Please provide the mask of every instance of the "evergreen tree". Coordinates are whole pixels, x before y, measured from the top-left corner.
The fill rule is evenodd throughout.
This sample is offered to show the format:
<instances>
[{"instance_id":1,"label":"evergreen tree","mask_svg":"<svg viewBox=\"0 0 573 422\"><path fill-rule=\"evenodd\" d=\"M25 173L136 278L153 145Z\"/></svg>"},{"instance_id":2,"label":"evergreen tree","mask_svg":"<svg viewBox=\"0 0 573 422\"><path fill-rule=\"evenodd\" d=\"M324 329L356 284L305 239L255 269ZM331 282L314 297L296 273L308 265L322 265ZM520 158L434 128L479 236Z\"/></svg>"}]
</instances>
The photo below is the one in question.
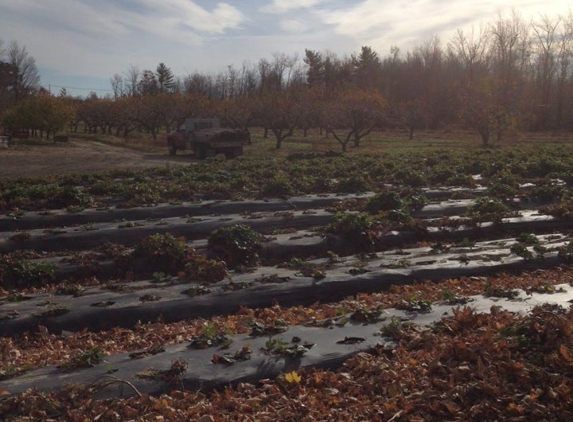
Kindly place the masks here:
<instances>
[{"instance_id":1,"label":"evergreen tree","mask_svg":"<svg viewBox=\"0 0 573 422\"><path fill-rule=\"evenodd\" d=\"M173 72L164 63L160 63L156 70L157 79L156 77L159 92L173 92L175 85Z\"/></svg>"}]
</instances>

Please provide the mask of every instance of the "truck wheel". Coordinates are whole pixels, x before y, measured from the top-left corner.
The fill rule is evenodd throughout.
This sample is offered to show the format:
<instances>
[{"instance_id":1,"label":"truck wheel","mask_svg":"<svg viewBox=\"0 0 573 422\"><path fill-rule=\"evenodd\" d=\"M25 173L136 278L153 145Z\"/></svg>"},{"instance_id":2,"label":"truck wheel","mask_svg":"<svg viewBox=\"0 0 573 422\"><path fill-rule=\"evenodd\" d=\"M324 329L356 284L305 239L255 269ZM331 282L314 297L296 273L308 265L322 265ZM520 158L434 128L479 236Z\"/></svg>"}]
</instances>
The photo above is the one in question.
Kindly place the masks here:
<instances>
[{"instance_id":1,"label":"truck wheel","mask_svg":"<svg viewBox=\"0 0 573 422\"><path fill-rule=\"evenodd\" d=\"M170 142L168 145L169 155L176 155L177 149L174 144Z\"/></svg>"},{"instance_id":2,"label":"truck wheel","mask_svg":"<svg viewBox=\"0 0 573 422\"><path fill-rule=\"evenodd\" d=\"M195 158L200 159L204 159L206 155L206 151L204 146L200 145L196 145L198 146L195 146L194 151Z\"/></svg>"}]
</instances>

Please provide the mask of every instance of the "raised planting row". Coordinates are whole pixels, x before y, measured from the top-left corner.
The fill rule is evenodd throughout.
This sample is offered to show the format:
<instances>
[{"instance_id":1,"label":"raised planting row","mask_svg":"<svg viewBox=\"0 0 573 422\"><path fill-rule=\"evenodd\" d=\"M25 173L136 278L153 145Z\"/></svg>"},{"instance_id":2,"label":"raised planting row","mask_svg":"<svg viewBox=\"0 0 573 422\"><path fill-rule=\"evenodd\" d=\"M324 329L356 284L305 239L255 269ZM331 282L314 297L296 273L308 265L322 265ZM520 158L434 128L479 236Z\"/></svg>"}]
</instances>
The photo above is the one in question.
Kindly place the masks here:
<instances>
[{"instance_id":1,"label":"raised planting row","mask_svg":"<svg viewBox=\"0 0 573 422\"><path fill-rule=\"evenodd\" d=\"M568 146L537 146L533 149L441 151L383 155L297 154L284 159L211 161L183 168L18 180L0 182L1 317L0 415L6 419L86 421L157 420L393 420L571 420L572 314L564 309L571 299L572 253L569 224L573 209L570 190L573 150Z\"/></svg>"},{"instance_id":2,"label":"raised planting row","mask_svg":"<svg viewBox=\"0 0 573 422\"><path fill-rule=\"evenodd\" d=\"M51 264L53 280L58 273L67 274L76 279L99 277L102 283L96 287L82 287L81 283L69 282L48 293L35 296L10 294L4 298L1 307L0 333L6 334L37 330L41 324L53 331L101 330L119 326L130 327L138 321L153 321L160 317L167 321L234 313L242 306L265 307L277 301L283 305L307 304L339 300L351 294L387 290L391 285L412 283L418 280L438 280L467 275L482 275L502 271L544 268L571 261L572 248L569 236L556 232L545 235L522 233L519 237L476 242L468 237L487 234L498 236L504 232L541 227L545 232L563 226L562 219L546 216L506 218L499 223L483 223L478 227L426 228L425 240L432 241L432 246L377 252L373 250L356 250L363 242L347 245L354 239L343 235L326 237L310 233L279 235L261 244L257 233L243 224L220 228L210 234L206 253L222 258L234 272L230 274L222 261L207 259L180 239L167 235L156 234L143 239L134 249L117 249L115 261L106 261L93 256L75 264L67 257L8 262L3 279L8 283L7 272L19 269L11 276L18 282L23 277L42 276L44 281L50 274L40 271ZM407 244L420 238L415 232L370 235L382 246ZM260 256L282 264L275 266L257 266ZM328 257L314 260L300 259L297 255ZM348 255L336 255L337 250L354 252ZM136 276L145 281L132 282Z\"/></svg>"},{"instance_id":3,"label":"raised planting row","mask_svg":"<svg viewBox=\"0 0 573 422\"><path fill-rule=\"evenodd\" d=\"M237 202L223 202L139 209L132 210L128 213L121 211L116 215L117 211L85 211L76 215L68 216L60 212L30 215L26 218L17 219L5 217L0 225L6 227L0 234L0 252L6 253L11 251L27 249L43 251L85 250L107 243L133 244L144 236L157 233L170 233L193 240L207 236L218 227L245 224L260 232L271 233L281 229L303 229L323 225L331 222L337 210L348 208L367 211L371 214L382 214L383 219L361 215L359 220L352 217L338 222L336 228L349 229L348 225L369 224L376 230L405 230L426 231L425 223L420 223L416 220L441 217L466 216L452 221L430 222L429 225L448 226L473 225L485 221L511 221L506 217L520 216L501 201L486 197L475 200L455 200L433 203L420 202L411 203L412 198L403 199L396 193L392 191L368 196L347 196L344 201L332 196L322 197L296 198L287 201ZM535 212L524 210L522 220L512 220L513 224L536 216ZM565 213L567 209L557 203L554 213L558 215ZM548 219L548 225L561 224L557 221ZM511 207L519 206L519 201L511 201ZM327 205L327 210L316 209ZM538 222L544 217L535 217ZM67 221L69 216L68 224L58 225Z\"/></svg>"},{"instance_id":4,"label":"raised planting row","mask_svg":"<svg viewBox=\"0 0 573 422\"><path fill-rule=\"evenodd\" d=\"M57 367L52 366L21 372L16 376L4 380L2 386L5 395L18 394L32 388L42 391L58 390L69 384L92 386L92 399L135 396L143 393L158 394L177 388L208 391L243 382L253 383L310 367L332 369L339 367L351 356L360 352L383 349L390 353L405 326L412 323L419 325L433 324L441 320L446 328L452 317L460 323L478 313L493 311L498 314L505 310L512 312L527 312L540 305L553 310L567 306L573 297L570 284L553 286L547 293L507 291L505 296L491 292L490 297L478 296L455 298L432 304L422 300L401 301L392 309L361 309L324 320L311 320L305 325L289 326L279 320L272 324L251 323L250 334L233 335L212 327L205 330L199 335L172 346L156 344L152 347L124 354L105 356L95 348L67 360Z\"/></svg>"},{"instance_id":5,"label":"raised planting row","mask_svg":"<svg viewBox=\"0 0 573 422\"><path fill-rule=\"evenodd\" d=\"M103 215L98 222L66 227L54 226L53 215L67 215L60 212L18 220L20 231L2 233L2 283L7 291L0 300L0 333L4 336L26 336L40 333L93 332L160 320L165 323L234 314L245 308L267 308L278 302L281 306L305 306L336 301L362 293L388 291L392 286L472 276L555 267L571 261L573 252L567 214L544 214L534 209L520 209L515 200L508 203L487 197L427 203L391 191L356 197L315 197L281 201L236 201L133 209L137 219L120 221L105 219L115 211L83 211L87 215ZM453 305L436 304L414 297L395 304L395 310L365 309L352 315L343 313L329 323L332 328L297 326L282 325L279 320L270 329L253 324L254 335L230 336L217 332L210 338L182 338L178 345L146 349L104 358L96 348L62 361L61 365L27 372L17 367L2 388L10 394L18 394L33 384L42 389L60 389L63 382L98 385L99 397L161 392L171 388L212 389L239 382L251 382L308 367L336 368L355 353L388 346L388 339L379 336L407 317L423 323L425 313L434 309L436 319ZM497 291L487 288L486 295L508 297L525 309L544 300L537 290L524 293ZM560 293L553 300L563 303L570 299L566 287L547 287L547 292ZM35 281L45 285L40 293L19 288ZM165 212L161 218L139 219L147 212ZM490 304L473 298L480 311L489 309ZM34 228L28 229L23 223L34 220ZM240 213L225 214L223 210L244 210ZM222 349L203 348L212 344Z\"/></svg>"}]
</instances>

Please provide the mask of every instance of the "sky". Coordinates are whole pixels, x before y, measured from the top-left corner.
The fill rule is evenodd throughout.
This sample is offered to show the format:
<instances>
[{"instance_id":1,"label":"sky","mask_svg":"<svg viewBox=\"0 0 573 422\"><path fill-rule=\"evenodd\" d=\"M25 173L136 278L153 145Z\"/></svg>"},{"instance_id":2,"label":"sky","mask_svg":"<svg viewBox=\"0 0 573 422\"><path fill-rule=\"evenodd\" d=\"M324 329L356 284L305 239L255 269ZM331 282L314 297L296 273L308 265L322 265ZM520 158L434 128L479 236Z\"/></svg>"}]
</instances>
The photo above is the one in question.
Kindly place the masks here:
<instances>
[{"instance_id":1,"label":"sky","mask_svg":"<svg viewBox=\"0 0 573 422\"><path fill-rule=\"evenodd\" d=\"M111 94L110 78L115 74L124 76L131 67L154 70L159 63L165 63L177 77L197 72L213 74L223 71L230 65L237 67L256 65L260 59L271 59L275 53L299 56L302 61L305 49L333 53L342 58L360 51L361 46L369 46L382 57L388 56L392 45L406 52L438 35L445 46L458 28L466 31L495 22L500 17L510 17L513 8L526 22L539 19L543 15L553 18L570 14L573 4L570 0L407 0L239 0L216 1L204 0L0 0L0 39L5 47L12 41L17 41L36 61L42 85L55 94L64 86L70 95L88 95L92 90L100 96Z\"/></svg>"}]
</instances>

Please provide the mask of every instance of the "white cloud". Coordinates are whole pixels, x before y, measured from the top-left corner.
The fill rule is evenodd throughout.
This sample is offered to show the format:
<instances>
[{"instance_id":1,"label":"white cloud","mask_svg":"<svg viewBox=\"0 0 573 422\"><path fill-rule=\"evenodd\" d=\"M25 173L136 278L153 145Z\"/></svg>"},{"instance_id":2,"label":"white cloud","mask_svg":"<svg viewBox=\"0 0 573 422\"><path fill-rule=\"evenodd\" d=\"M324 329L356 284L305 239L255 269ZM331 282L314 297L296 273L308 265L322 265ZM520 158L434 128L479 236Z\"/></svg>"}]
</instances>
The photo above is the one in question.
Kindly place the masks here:
<instances>
[{"instance_id":1,"label":"white cloud","mask_svg":"<svg viewBox=\"0 0 573 422\"><path fill-rule=\"evenodd\" d=\"M284 31L292 33L303 33L308 31L313 27L309 23L304 21L300 19L284 19L280 21L280 26Z\"/></svg>"},{"instance_id":2,"label":"white cloud","mask_svg":"<svg viewBox=\"0 0 573 422\"><path fill-rule=\"evenodd\" d=\"M262 8L264 12L281 14L295 10L300 9L306 9L311 8L325 2L325 0L274 0L270 3Z\"/></svg>"},{"instance_id":3,"label":"white cloud","mask_svg":"<svg viewBox=\"0 0 573 422\"><path fill-rule=\"evenodd\" d=\"M113 0L72 0L5 0L0 6L0 27L26 48L40 66L59 70L64 73L108 78L114 73L127 69L130 64L143 68L154 68L161 61L175 60L182 61L182 52L186 52L184 60L189 60L189 51L205 43L206 37L223 34L227 31L238 28L246 18L237 8L223 2L213 5L209 9L198 6L196 2L188 0L139 0L131 2L117 2ZM2 15L12 18L2 19Z\"/></svg>"},{"instance_id":4,"label":"white cloud","mask_svg":"<svg viewBox=\"0 0 573 422\"><path fill-rule=\"evenodd\" d=\"M173 25L180 25L197 31L211 33L219 34L223 33L227 30L237 28L245 19L242 13L235 7L227 3L219 3L210 11L189 0L164 0L160 1L152 0L143 0L140 2L147 7L145 14L133 12L133 14L138 16L139 28L151 30L164 24L171 25L164 29L173 31Z\"/></svg>"},{"instance_id":5,"label":"white cloud","mask_svg":"<svg viewBox=\"0 0 573 422\"><path fill-rule=\"evenodd\" d=\"M503 4L494 0L321 0L30 0L0 0L0 35L5 45L14 39L35 58L39 68L50 69L50 75L79 75L85 78L100 78L105 85L112 74L126 71L131 64L141 69L153 69L162 61L178 75L194 71L215 72L225 69L227 65L268 58L275 52L290 54L302 54L305 48L321 51L331 51L341 56L357 52L364 45L370 46L382 56L387 55L391 46L397 46L405 53L437 33L445 46L455 30L492 23L499 18L498 12L507 17L513 6L527 22L546 13L550 18L570 13L570 0L505 0ZM51 82L60 85L64 82Z\"/></svg>"},{"instance_id":6,"label":"white cloud","mask_svg":"<svg viewBox=\"0 0 573 422\"><path fill-rule=\"evenodd\" d=\"M504 16L508 15L513 7L520 13L525 21L537 18L543 14L552 14L543 2L534 0L507 0L502 4L494 0L470 0L458 3L447 0L414 0L410 1L364 0L356 4L339 9L326 7L317 14L325 24L330 25L336 33L354 39L362 45L371 45L375 50L383 46L384 55L391 45L396 45L405 51L428 40L432 35L439 35L445 44L455 30L492 22L498 18L500 13ZM566 2L558 1L552 4L552 10L561 9L566 14Z\"/></svg>"}]
</instances>

